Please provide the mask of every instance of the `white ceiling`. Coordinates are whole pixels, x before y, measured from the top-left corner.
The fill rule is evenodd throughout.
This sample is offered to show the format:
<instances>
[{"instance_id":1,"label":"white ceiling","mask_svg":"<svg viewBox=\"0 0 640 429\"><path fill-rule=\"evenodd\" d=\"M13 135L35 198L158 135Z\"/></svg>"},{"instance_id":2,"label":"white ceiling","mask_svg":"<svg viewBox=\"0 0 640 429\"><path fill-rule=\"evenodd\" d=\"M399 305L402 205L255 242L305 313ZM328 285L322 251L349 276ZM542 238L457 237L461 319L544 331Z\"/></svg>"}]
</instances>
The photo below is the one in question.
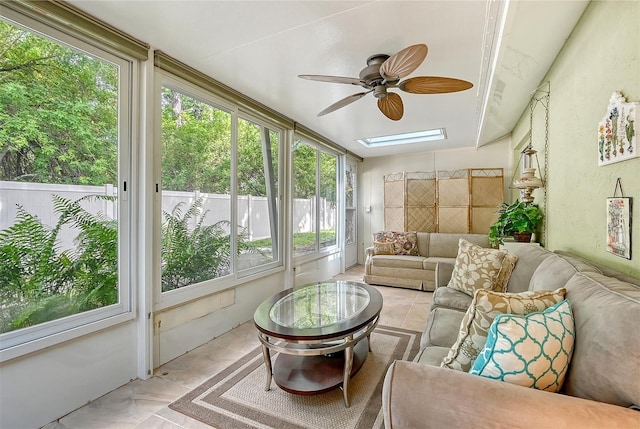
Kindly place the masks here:
<instances>
[{"instance_id":1,"label":"white ceiling","mask_svg":"<svg viewBox=\"0 0 640 429\"><path fill-rule=\"evenodd\" d=\"M581 0L557 1L444 0L403 1L132 1L72 0L71 4L166 53L339 144L362 158L454 148L483 146L509 133L527 105L530 92L537 87L589 2ZM316 114L336 101L363 89L355 86L298 79L298 74L318 74L357 77L370 55L381 53L390 55L415 43L425 43L430 48L426 61L409 76L445 76L471 81L475 86L467 91L449 94L421 95L400 92L406 112L400 121L391 121L379 112L372 94L323 117ZM448 137L446 141L412 144L401 147L365 148L355 139L445 127Z\"/></svg>"}]
</instances>

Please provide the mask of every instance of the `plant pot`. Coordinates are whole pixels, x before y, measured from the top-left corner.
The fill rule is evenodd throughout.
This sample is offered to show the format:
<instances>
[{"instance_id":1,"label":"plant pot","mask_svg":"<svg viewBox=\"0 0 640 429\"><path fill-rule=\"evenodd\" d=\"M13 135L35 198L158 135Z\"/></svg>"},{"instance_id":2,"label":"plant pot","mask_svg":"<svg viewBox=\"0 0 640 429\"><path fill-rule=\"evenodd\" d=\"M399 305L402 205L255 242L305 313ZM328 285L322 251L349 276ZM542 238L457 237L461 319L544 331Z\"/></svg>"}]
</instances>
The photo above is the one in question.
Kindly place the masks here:
<instances>
[{"instance_id":1,"label":"plant pot","mask_svg":"<svg viewBox=\"0 0 640 429\"><path fill-rule=\"evenodd\" d=\"M513 234L515 242L527 243L531 242L532 232L514 232Z\"/></svg>"}]
</instances>

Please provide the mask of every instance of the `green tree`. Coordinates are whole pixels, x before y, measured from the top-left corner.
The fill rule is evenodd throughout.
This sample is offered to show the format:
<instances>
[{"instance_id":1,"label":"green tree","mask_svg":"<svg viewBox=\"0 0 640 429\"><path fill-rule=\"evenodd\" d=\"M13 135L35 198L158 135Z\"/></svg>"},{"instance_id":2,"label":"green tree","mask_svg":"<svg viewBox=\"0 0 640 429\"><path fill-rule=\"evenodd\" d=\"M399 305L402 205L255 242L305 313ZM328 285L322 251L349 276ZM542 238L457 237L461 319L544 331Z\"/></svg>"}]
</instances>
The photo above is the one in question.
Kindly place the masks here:
<instances>
[{"instance_id":1,"label":"green tree","mask_svg":"<svg viewBox=\"0 0 640 429\"><path fill-rule=\"evenodd\" d=\"M293 146L294 169L293 174L294 176L293 197L304 199L311 198L316 195L316 149L300 141L296 141Z\"/></svg>"},{"instance_id":2,"label":"green tree","mask_svg":"<svg viewBox=\"0 0 640 429\"><path fill-rule=\"evenodd\" d=\"M262 148L263 144L262 127L246 120L242 119L238 121L238 165L237 169L238 177L238 190L241 195L267 196L264 157ZM272 166L274 178L277 178L278 170L278 134L269 130L269 139L271 150Z\"/></svg>"},{"instance_id":3,"label":"green tree","mask_svg":"<svg viewBox=\"0 0 640 429\"><path fill-rule=\"evenodd\" d=\"M320 189L321 197L325 198L332 203L336 204L336 185L337 157L324 152L319 151L313 147L297 139L293 146L294 168L294 198L308 199L316 196L316 158L320 152Z\"/></svg>"},{"instance_id":4,"label":"green tree","mask_svg":"<svg viewBox=\"0 0 640 429\"><path fill-rule=\"evenodd\" d=\"M227 112L168 88L163 88L162 95L162 177L164 189L180 191L193 191L198 190L209 193L231 194L231 115Z\"/></svg>"},{"instance_id":5,"label":"green tree","mask_svg":"<svg viewBox=\"0 0 640 429\"><path fill-rule=\"evenodd\" d=\"M0 20L0 180L74 184L93 184L116 183L117 148L118 70L115 66Z\"/></svg>"}]
</instances>

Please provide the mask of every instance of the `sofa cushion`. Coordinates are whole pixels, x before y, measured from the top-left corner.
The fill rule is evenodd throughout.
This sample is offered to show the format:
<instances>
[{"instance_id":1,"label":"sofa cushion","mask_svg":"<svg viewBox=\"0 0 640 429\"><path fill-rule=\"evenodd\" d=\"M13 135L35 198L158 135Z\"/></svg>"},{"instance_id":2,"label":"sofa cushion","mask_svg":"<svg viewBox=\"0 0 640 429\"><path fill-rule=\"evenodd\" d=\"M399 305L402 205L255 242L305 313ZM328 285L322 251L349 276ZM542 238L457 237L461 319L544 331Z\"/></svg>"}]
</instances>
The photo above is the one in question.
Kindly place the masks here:
<instances>
[{"instance_id":1,"label":"sofa cushion","mask_svg":"<svg viewBox=\"0 0 640 429\"><path fill-rule=\"evenodd\" d=\"M473 298L465 293L448 287L439 287L433 292L431 308L432 309L439 307L454 309L459 311L466 312L470 305Z\"/></svg>"},{"instance_id":2,"label":"sofa cushion","mask_svg":"<svg viewBox=\"0 0 640 429\"><path fill-rule=\"evenodd\" d=\"M447 354L449 350L449 347L430 346L421 349L415 357L413 361L424 365L439 366L441 361Z\"/></svg>"},{"instance_id":3,"label":"sofa cushion","mask_svg":"<svg viewBox=\"0 0 640 429\"><path fill-rule=\"evenodd\" d=\"M428 258L427 258L423 260L422 265L422 269L433 271L435 272L437 264L438 263L431 260Z\"/></svg>"},{"instance_id":4,"label":"sofa cushion","mask_svg":"<svg viewBox=\"0 0 640 429\"><path fill-rule=\"evenodd\" d=\"M391 278L402 279L427 280L434 281L435 275L434 271L419 269L412 269L393 267L389 267L371 266L371 274L377 276L386 276Z\"/></svg>"},{"instance_id":5,"label":"sofa cushion","mask_svg":"<svg viewBox=\"0 0 640 429\"><path fill-rule=\"evenodd\" d=\"M513 270L507 284L507 292L511 292L515 293L529 290L530 282L534 272L543 261L554 254L540 246L531 245L519 245L509 252L518 256L518 261Z\"/></svg>"},{"instance_id":6,"label":"sofa cushion","mask_svg":"<svg viewBox=\"0 0 640 429\"><path fill-rule=\"evenodd\" d=\"M420 345L421 347L436 346L451 348L457 338L460 324L465 314L461 311L444 308L436 308L429 313L425 328L422 334Z\"/></svg>"},{"instance_id":7,"label":"sofa cushion","mask_svg":"<svg viewBox=\"0 0 640 429\"><path fill-rule=\"evenodd\" d=\"M449 282L448 287L464 292L472 296L476 290L481 289L497 290L503 291L505 279L502 277L503 284L498 284L501 270L506 269L503 264L507 252L493 249L483 248L460 238L459 241L459 247L451 279Z\"/></svg>"},{"instance_id":8,"label":"sofa cushion","mask_svg":"<svg viewBox=\"0 0 640 429\"><path fill-rule=\"evenodd\" d=\"M436 256L441 257L456 258L459 247L459 238L465 239L468 242L484 248L489 248L488 234L468 234L446 233L434 233L430 235L428 246L428 256Z\"/></svg>"},{"instance_id":9,"label":"sofa cushion","mask_svg":"<svg viewBox=\"0 0 640 429\"><path fill-rule=\"evenodd\" d=\"M496 316L500 314L515 314L524 315L537 311L542 311L560 302L565 299L565 290L561 288L554 291L527 291L516 294L495 292L481 289L477 291L461 323L457 339L446 358L442 362L442 367L468 372L478 355L483 349L486 342L488 331Z\"/></svg>"},{"instance_id":10,"label":"sofa cushion","mask_svg":"<svg viewBox=\"0 0 640 429\"><path fill-rule=\"evenodd\" d=\"M638 331L640 324L640 287L597 273L582 273L574 276L566 283L567 297L571 302L576 326L576 340L573 358L563 391L570 395L627 407L633 404L640 405L640 337Z\"/></svg>"},{"instance_id":11,"label":"sofa cushion","mask_svg":"<svg viewBox=\"0 0 640 429\"><path fill-rule=\"evenodd\" d=\"M373 242L384 242L393 243L394 247L394 254L399 255L418 255L417 238L417 233L415 232L380 231L382 232L373 233Z\"/></svg>"},{"instance_id":12,"label":"sofa cushion","mask_svg":"<svg viewBox=\"0 0 640 429\"><path fill-rule=\"evenodd\" d=\"M429 256L429 244L432 233L424 232L417 232L417 242L418 254L425 257ZM457 239L456 242L457 244Z\"/></svg>"},{"instance_id":13,"label":"sofa cushion","mask_svg":"<svg viewBox=\"0 0 640 429\"><path fill-rule=\"evenodd\" d=\"M395 255L375 255L371 261L372 267L399 268L406 268L422 270L423 268L423 262L426 258L419 256Z\"/></svg>"},{"instance_id":14,"label":"sofa cushion","mask_svg":"<svg viewBox=\"0 0 640 429\"><path fill-rule=\"evenodd\" d=\"M555 254L543 260L533 274L529 286L530 290L542 290L555 289L564 286L577 272L599 272L599 270L590 264L582 263L579 259L562 257Z\"/></svg>"},{"instance_id":15,"label":"sofa cushion","mask_svg":"<svg viewBox=\"0 0 640 429\"><path fill-rule=\"evenodd\" d=\"M570 260L579 260L599 270L603 274L610 277L613 277L624 282L633 284L640 287L640 278L633 277L622 273L616 270L606 266L601 265L566 251L559 250L555 250L554 253L558 254L564 258Z\"/></svg>"},{"instance_id":16,"label":"sofa cushion","mask_svg":"<svg viewBox=\"0 0 640 429\"><path fill-rule=\"evenodd\" d=\"M543 311L522 315L505 314L496 316L489 330L486 345L475 361L469 373L518 385L557 393L562 386L572 356L575 334L573 318L569 301L565 300Z\"/></svg>"}]
</instances>

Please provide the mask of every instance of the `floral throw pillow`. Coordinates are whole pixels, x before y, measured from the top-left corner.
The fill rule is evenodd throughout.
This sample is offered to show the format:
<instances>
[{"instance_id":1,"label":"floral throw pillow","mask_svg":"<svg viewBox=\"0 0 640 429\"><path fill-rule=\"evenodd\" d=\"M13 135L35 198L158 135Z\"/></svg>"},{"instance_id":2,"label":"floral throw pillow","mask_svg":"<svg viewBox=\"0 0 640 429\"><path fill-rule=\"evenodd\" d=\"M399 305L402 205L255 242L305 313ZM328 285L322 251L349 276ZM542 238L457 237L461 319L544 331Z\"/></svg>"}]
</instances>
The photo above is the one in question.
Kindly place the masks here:
<instances>
[{"instance_id":1,"label":"floral throw pillow","mask_svg":"<svg viewBox=\"0 0 640 429\"><path fill-rule=\"evenodd\" d=\"M501 273L504 260L507 255L506 251L480 247L460 237L458 253L450 281L448 287L461 291L471 296L479 289L483 289L504 291L504 287L508 281ZM506 265L503 269L508 269Z\"/></svg>"},{"instance_id":2,"label":"floral throw pillow","mask_svg":"<svg viewBox=\"0 0 640 429\"><path fill-rule=\"evenodd\" d=\"M417 240L417 232L411 232L381 231L381 232L373 233L373 243L380 243L384 242L393 244L394 251L393 254L400 255L418 255Z\"/></svg>"},{"instance_id":3,"label":"floral throw pillow","mask_svg":"<svg viewBox=\"0 0 640 429\"><path fill-rule=\"evenodd\" d=\"M374 251L374 255L392 255L395 253L394 244L389 242L382 242L374 241L373 244Z\"/></svg>"},{"instance_id":4,"label":"floral throw pillow","mask_svg":"<svg viewBox=\"0 0 640 429\"><path fill-rule=\"evenodd\" d=\"M442 362L441 367L468 372L475 360L483 349L487 340L488 331L496 317L501 314L510 314L525 315L533 312L542 311L557 304L565 299L566 289L561 288L554 291L547 290L529 291L518 293L501 293L482 289L477 291L461 323L457 339Z\"/></svg>"}]
</instances>

